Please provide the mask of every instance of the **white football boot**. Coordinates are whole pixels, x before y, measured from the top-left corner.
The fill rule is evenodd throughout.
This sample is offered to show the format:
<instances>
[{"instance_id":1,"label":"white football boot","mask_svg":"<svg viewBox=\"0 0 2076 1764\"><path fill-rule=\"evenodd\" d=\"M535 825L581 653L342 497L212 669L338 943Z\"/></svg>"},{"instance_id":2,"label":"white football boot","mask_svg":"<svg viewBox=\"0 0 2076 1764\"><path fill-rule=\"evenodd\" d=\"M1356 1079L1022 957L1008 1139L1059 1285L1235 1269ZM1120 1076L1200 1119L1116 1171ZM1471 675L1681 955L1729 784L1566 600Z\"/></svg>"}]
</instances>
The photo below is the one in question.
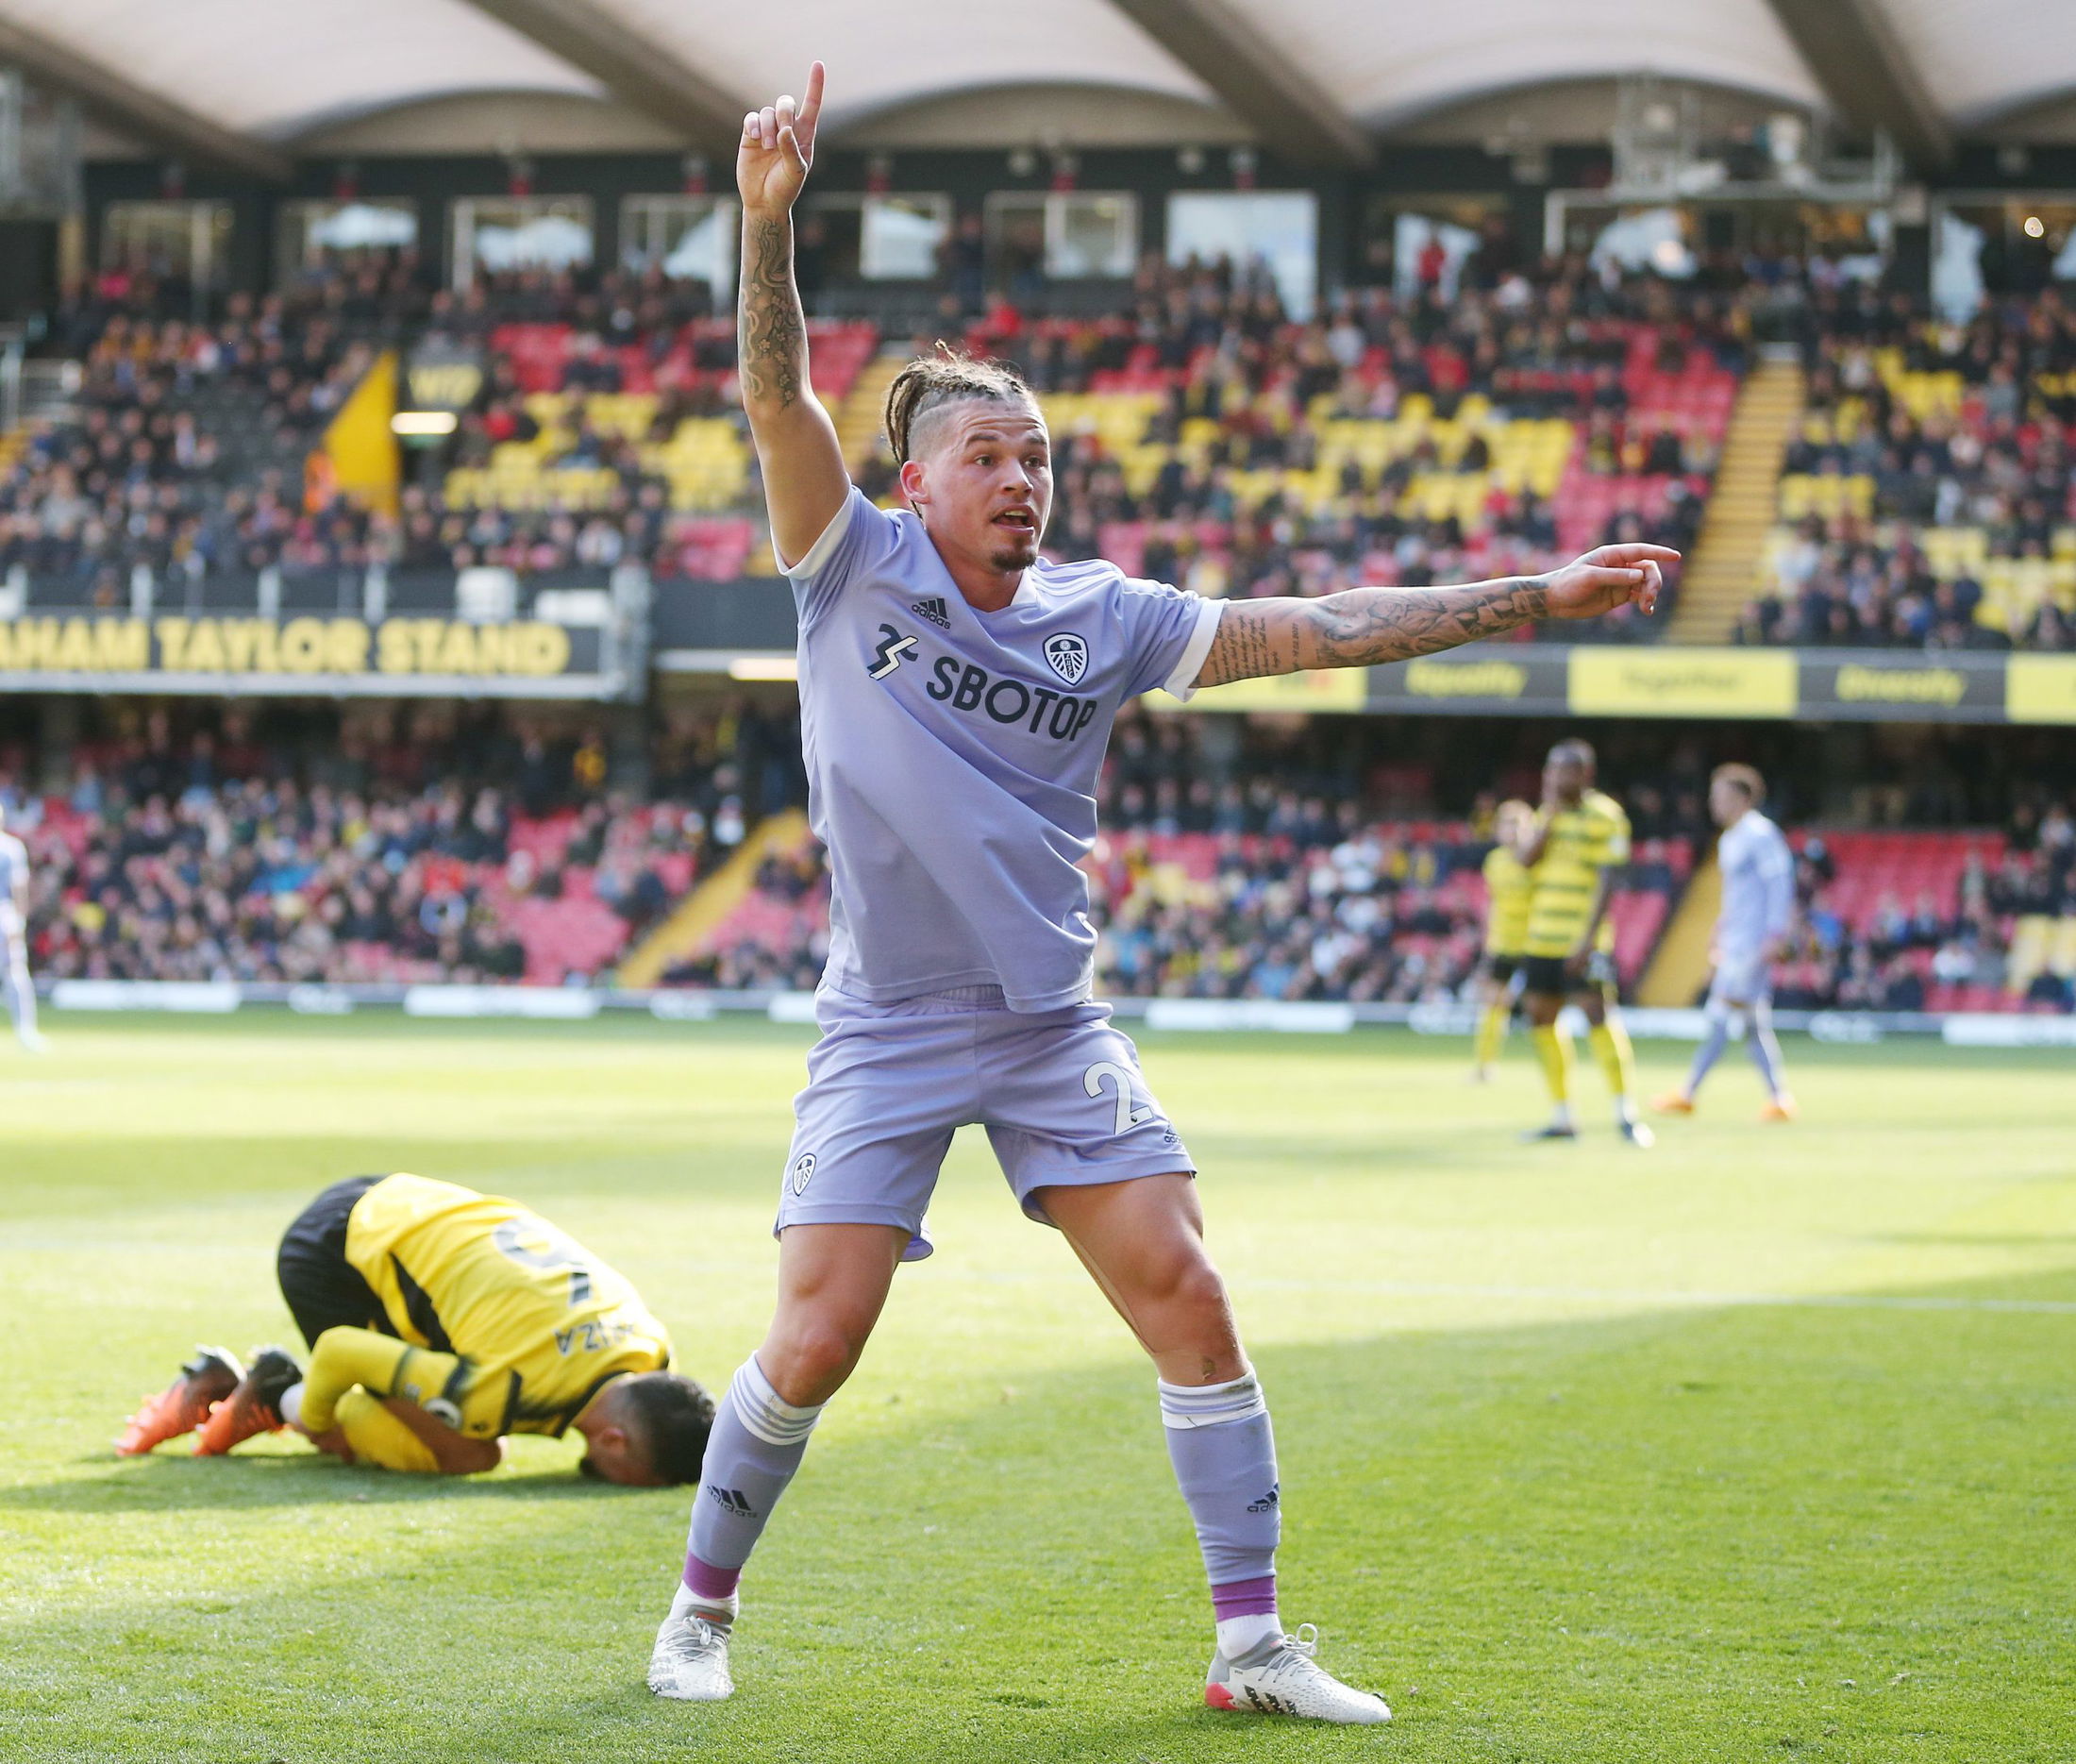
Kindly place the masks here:
<instances>
[{"instance_id":1,"label":"white football boot","mask_svg":"<svg viewBox=\"0 0 2076 1764\"><path fill-rule=\"evenodd\" d=\"M658 1632L647 1673L648 1686L658 1696L687 1701L717 1701L727 1699L734 1689L728 1660L728 1630L689 1611L667 1619Z\"/></svg>"},{"instance_id":2,"label":"white football boot","mask_svg":"<svg viewBox=\"0 0 2076 1764\"><path fill-rule=\"evenodd\" d=\"M1204 1692L1208 1706L1228 1711L1306 1718L1346 1724L1375 1724L1390 1721L1390 1711L1381 1697L1346 1686L1315 1663L1316 1626L1304 1622L1296 1633L1276 1638L1234 1660L1214 1654Z\"/></svg>"}]
</instances>

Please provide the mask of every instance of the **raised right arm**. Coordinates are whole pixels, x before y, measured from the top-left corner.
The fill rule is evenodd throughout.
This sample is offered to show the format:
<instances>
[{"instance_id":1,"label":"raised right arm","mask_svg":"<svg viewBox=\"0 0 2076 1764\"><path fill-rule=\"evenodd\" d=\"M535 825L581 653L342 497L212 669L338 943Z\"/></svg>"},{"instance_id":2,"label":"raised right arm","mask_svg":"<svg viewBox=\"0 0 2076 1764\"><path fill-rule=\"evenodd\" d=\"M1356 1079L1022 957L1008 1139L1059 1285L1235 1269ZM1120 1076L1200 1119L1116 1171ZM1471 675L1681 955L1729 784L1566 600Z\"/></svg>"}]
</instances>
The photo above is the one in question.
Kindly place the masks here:
<instances>
[{"instance_id":1,"label":"raised right arm","mask_svg":"<svg viewBox=\"0 0 2076 1764\"><path fill-rule=\"evenodd\" d=\"M738 158L738 184L744 205L739 304L739 375L741 394L762 468L774 545L781 563L799 562L841 511L851 488L836 430L829 413L812 391L804 319L794 274L792 211L810 168L823 92L824 67L815 62L797 110L790 95L745 118Z\"/></svg>"}]
</instances>

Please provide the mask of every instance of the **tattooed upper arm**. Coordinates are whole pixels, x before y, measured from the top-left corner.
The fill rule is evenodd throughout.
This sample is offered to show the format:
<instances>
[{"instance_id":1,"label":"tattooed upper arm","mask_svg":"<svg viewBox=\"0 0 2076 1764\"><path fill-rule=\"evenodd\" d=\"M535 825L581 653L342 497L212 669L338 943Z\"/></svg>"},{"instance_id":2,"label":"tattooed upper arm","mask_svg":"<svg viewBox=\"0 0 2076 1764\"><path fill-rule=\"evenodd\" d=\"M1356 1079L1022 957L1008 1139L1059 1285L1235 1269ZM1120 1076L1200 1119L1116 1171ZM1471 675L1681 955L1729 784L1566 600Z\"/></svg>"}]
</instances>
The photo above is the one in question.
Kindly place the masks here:
<instances>
[{"instance_id":1,"label":"tattooed upper arm","mask_svg":"<svg viewBox=\"0 0 2076 1764\"><path fill-rule=\"evenodd\" d=\"M1306 603L1283 598L1264 598L1260 600L1229 602L1224 609L1211 647L1195 683L1200 687L1220 685L1242 680L1297 671L1293 612Z\"/></svg>"}]
</instances>

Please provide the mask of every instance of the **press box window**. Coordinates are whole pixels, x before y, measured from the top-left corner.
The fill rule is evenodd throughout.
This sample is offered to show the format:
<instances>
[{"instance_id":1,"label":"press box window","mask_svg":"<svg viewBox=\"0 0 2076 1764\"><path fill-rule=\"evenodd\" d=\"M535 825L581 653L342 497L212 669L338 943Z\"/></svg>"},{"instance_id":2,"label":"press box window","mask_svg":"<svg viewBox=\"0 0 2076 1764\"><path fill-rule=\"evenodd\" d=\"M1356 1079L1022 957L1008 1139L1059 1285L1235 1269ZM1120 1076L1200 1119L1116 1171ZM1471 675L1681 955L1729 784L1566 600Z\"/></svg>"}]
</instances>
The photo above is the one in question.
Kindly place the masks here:
<instances>
[{"instance_id":1,"label":"press box window","mask_svg":"<svg viewBox=\"0 0 2076 1764\"><path fill-rule=\"evenodd\" d=\"M1123 193L1013 193L991 194L986 205L990 276L998 284L1013 286L1035 275L1050 280L1129 280L1136 267L1139 235L1138 198Z\"/></svg>"},{"instance_id":2,"label":"press box window","mask_svg":"<svg viewBox=\"0 0 2076 1764\"><path fill-rule=\"evenodd\" d=\"M739 218L736 201L725 196L633 196L623 201L621 226L623 265L636 273L658 269L672 278L704 282L719 303L731 299L736 283Z\"/></svg>"},{"instance_id":3,"label":"press box window","mask_svg":"<svg viewBox=\"0 0 2076 1764\"><path fill-rule=\"evenodd\" d=\"M472 287L477 275L526 269L566 270L589 266L594 254L592 206L587 197L527 197L465 198L454 202L452 279L457 289Z\"/></svg>"}]
</instances>

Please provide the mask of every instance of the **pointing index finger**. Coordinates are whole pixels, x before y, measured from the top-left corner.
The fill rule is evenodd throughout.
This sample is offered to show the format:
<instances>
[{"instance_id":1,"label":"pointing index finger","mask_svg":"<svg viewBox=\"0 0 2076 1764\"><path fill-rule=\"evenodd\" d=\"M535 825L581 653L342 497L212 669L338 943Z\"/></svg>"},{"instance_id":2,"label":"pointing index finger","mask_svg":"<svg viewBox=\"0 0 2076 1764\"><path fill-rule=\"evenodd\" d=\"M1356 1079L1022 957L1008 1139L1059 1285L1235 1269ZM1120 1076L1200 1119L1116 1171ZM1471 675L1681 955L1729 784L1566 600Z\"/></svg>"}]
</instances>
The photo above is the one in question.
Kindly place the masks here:
<instances>
[{"instance_id":1,"label":"pointing index finger","mask_svg":"<svg viewBox=\"0 0 2076 1764\"><path fill-rule=\"evenodd\" d=\"M825 66L817 59L812 64L805 89L796 112L795 134L804 140L811 140L821 108L825 78Z\"/></svg>"}]
</instances>

